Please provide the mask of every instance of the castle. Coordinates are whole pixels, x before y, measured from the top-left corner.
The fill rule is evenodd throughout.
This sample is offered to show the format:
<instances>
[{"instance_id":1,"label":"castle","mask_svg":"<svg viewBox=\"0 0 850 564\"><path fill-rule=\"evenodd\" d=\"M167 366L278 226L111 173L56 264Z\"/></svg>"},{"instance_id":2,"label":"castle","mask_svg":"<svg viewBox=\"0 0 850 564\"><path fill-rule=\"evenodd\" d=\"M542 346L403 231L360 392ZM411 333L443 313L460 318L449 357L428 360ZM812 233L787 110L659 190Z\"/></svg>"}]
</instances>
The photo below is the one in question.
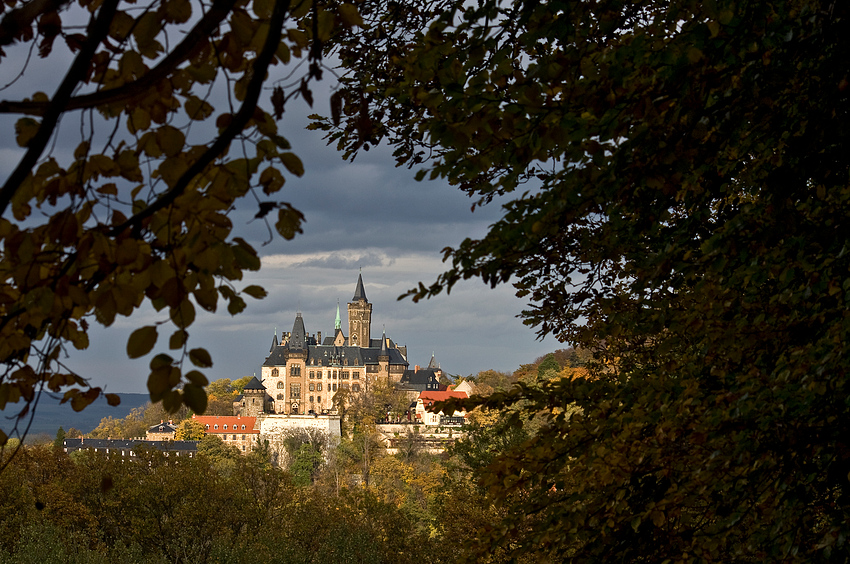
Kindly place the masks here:
<instances>
[{"instance_id":1,"label":"castle","mask_svg":"<svg viewBox=\"0 0 850 564\"><path fill-rule=\"evenodd\" d=\"M338 390L348 390L354 394L365 392L380 379L395 384L401 381L408 366L406 346L399 346L386 336L385 331L380 339L371 339L372 305L367 299L361 274L358 279L352 301L348 303L348 335L343 331L338 304L333 336L326 336L323 341L321 331L313 335L308 335L302 315L297 312L292 332L282 334L279 343L275 333L269 354L262 366L261 381L252 380L235 406L240 416L255 417L261 414L310 415L327 413L334 409L333 397Z\"/></svg>"}]
</instances>

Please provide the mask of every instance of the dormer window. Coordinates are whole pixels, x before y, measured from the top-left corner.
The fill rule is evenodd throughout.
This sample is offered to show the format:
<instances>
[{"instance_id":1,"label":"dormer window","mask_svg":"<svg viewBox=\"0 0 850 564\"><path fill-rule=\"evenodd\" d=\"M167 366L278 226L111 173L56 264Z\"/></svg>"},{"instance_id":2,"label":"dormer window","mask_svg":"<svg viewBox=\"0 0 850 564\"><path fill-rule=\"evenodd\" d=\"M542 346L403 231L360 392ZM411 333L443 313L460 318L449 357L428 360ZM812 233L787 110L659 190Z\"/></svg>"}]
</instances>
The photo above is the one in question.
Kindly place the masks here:
<instances>
[{"instance_id":1,"label":"dormer window","mask_svg":"<svg viewBox=\"0 0 850 564\"><path fill-rule=\"evenodd\" d=\"M225 425L223 425L223 429L226 430L228 429L228 427L225 423Z\"/></svg>"},{"instance_id":2,"label":"dormer window","mask_svg":"<svg viewBox=\"0 0 850 564\"><path fill-rule=\"evenodd\" d=\"M218 428L218 424L215 424L214 427L215 430L219 429Z\"/></svg>"}]
</instances>

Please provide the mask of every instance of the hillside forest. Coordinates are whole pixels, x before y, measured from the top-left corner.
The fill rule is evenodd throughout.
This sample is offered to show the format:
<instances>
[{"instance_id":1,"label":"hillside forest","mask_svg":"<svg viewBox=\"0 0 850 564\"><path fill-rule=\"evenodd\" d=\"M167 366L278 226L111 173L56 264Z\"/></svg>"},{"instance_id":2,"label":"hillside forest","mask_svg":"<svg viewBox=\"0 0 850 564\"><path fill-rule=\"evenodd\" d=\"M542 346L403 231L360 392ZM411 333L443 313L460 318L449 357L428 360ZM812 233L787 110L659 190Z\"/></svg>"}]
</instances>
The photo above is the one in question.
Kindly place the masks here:
<instances>
[{"instance_id":1,"label":"hillside forest","mask_svg":"<svg viewBox=\"0 0 850 564\"><path fill-rule=\"evenodd\" d=\"M343 440L333 448L313 433L293 433L285 439L286 457L276 458L266 442L244 456L211 434L200 441L197 458L169 458L154 449L138 451L139 461L129 462L114 455L82 451L66 454L61 447L62 430L53 441L27 442L0 475L0 490L6 493L0 506L0 562L146 563L363 562L456 562L464 558L494 562L507 561L507 552L476 544L482 530L496 526L504 510L490 499L481 479L498 454L531 438L537 431L534 420L520 426L507 426L509 413L479 409L469 414L468 434L442 454L425 453L414 434L403 440L398 453L390 456L379 445L375 430L382 411L372 407L384 400L353 403L345 412ZM467 376L484 395L503 392L515 384L581 374L584 354L570 349L557 351L521 367L512 374L490 370ZM160 404L150 404L120 420L108 417L87 437L132 438L144 435L145 428L168 416L178 425L178 433L191 432L191 412L165 413ZM246 382L217 380L209 385L210 409L222 408Z\"/></svg>"}]
</instances>

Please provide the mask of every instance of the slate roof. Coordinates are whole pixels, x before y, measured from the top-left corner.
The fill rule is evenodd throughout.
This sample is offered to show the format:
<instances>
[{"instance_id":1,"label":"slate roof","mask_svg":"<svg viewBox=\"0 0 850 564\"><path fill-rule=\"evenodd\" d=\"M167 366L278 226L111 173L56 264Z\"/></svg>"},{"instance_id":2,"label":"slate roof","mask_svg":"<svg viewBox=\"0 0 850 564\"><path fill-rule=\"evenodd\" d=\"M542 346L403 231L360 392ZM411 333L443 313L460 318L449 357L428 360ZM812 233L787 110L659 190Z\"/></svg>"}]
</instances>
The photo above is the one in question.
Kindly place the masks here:
<instances>
[{"instance_id":1,"label":"slate roof","mask_svg":"<svg viewBox=\"0 0 850 564\"><path fill-rule=\"evenodd\" d=\"M242 391L247 390L266 390L265 386L254 376L244 387Z\"/></svg>"},{"instance_id":2,"label":"slate roof","mask_svg":"<svg viewBox=\"0 0 850 564\"><path fill-rule=\"evenodd\" d=\"M127 449L131 450L139 446L156 449L162 451L197 451L197 441L147 441L135 439L130 440L118 439L69 438L63 440L63 446L70 451L84 449L93 449L98 450L105 449L113 450Z\"/></svg>"},{"instance_id":3,"label":"slate roof","mask_svg":"<svg viewBox=\"0 0 850 564\"><path fill-rule=\"evenodd\" d=\"M413 370L405 370L399 382L399 388L402 389L423 391L428 390L439 390L439 381L433 369L421 369L417 371Z\"/></svg>"},{"instance_id":4,"label":"slate roof","mask_svg":"<svg viewBox=\"0 0 850 564\"><path fill-rule=\"evenodd\" d=\"M176 433L176 426L170 423L161 422L160 424L157 424L150 427L147 432L150 433Z\"/></svg>"}]
</instances>

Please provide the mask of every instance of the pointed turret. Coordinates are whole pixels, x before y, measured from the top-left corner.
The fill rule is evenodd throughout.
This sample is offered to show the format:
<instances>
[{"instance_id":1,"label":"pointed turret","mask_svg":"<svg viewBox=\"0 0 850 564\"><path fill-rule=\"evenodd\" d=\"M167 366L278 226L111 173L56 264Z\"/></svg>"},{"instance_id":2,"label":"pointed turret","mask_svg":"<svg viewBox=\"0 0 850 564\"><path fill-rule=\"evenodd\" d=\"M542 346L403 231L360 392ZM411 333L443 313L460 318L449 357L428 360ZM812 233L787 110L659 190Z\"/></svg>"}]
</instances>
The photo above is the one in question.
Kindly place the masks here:
<instances>
[{"instance_id":1,"label":"pointed turret","mask_svg":"<svg viewBox=\"0 0 850 564\"><path fill-rule=\"evenodd\" d=\"M439 368L439 364L437 363L435 357L435 355L432 351L432 356L430 361L427 367L429 369L437 369Z\"/></svg>"},{"instance_id":2,"label":"pointed turret","mask_svg":"<svg viewBox=\"0 0 850 564\"><path fill-rule=\"evenodd\" d=\"M354 297L352 301L348 305L349 341L349 346L370 347L370 339L372 304L368 302L366 296L362 278L362 274L359 274Z\"/></svg>"},{"instance_id":3,"label":"pointed turret","mask_svg":"<svg viewBox=\"0 0 850 564\"><path fill-rule=\"evenodd\" d=\"M270 352L273 352L276 346L277 347L278 346L278 342L276 334L276 329L275 327L275 332L273 338L272 344L271 345Z\"/></svg>"},{"instance_id":4,"label":"pointed turret","mask_svg":"<svg viewBox=\"0 0 850 564\"><path fill-rule=\"evenodd\" d=\"M307 346L307 334L301 313L299 312L296 317L291 335L286 346L291 350L304 350Z\"/></svg>"},{"instance_id":5,"label":"pointed turret","mask_svg":"<svg viewBox=\"0 0 850 564\"><path fill-rule=\"evenodd\" d=\"M356 286L355 293L352 302L362 301L369 302L366 296L362 278L362 273L358 276L358 281Z\"/></svg>"},{"instance_id":6,"label":"pointed turret","mask_svg":"<svg viewBox=\"0 0 850 564\"><path fill-rule=\"evenodd\" d=\"M386 334L385 329L382 334L381 347L380 356L389 356L389 351L388 351Z\"/></svg>"}]
</instances>

